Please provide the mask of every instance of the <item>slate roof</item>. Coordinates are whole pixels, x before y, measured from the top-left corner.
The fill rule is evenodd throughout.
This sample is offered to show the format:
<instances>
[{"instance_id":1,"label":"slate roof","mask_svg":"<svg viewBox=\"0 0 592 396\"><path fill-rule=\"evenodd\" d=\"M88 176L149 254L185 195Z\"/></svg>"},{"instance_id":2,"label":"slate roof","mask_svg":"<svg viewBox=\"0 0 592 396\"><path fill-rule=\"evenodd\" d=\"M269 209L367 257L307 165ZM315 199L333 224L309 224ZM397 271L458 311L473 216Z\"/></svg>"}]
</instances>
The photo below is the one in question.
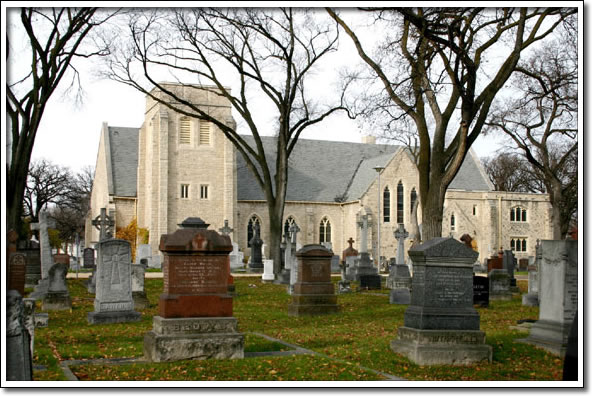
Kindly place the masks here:
<instances>
[{"instance_id":1,"label":"slate roof","mask_svg":"<svg viewBox=\"0 0 592 396\"><path fill-rule=\"evenodd\" d=\"M127 197L137 197L137 176L138 154L138 142L139 128L115 127L108 126L108 132L111 163L113 191L109 192L116 196Z\"/></svg>"},{"instance_id":2,"label":"slate roof","mask_svg":"<svg viewBox=\"0 0 592 396\"><path fill-rule=\"evenodd\" d=\"M377 176L374 166L385 166L402 146L327 141L300 139L289 159L287 200L309 202L335 202L339 196L346 201L359 199ZM449 188L471 191L489 191L493 189L473 154L469 154ZM241 154L237 153L238 200L266 200L264 195ZM262 137L269 164L275 164L275 137ZM242 136L250 143L254 142L252 136Z\"/></svg>"}]
</instances>

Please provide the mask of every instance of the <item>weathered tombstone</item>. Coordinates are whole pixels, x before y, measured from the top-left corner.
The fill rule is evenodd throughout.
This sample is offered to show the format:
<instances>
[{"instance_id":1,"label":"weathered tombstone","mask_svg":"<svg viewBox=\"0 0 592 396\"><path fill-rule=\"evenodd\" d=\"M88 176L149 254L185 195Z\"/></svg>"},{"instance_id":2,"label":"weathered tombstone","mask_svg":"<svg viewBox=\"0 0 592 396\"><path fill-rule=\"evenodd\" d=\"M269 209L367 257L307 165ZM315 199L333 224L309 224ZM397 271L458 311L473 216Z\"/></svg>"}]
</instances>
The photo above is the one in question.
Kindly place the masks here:
<instances>
[{"instance_id":1,"label":"weathered tombstone","mask_svg":"<svg viewBox=\"0 0 592 396\"><path fill-rule=\"evenodd\" d=\"M254 226L254 234L250 242L251 248L251 254L250 261L248 265L250 272L261 272L263 269L263 265L262 248L263 242L260 237L260 227L257 222Z\"/></svg>"},{"instance_id":2,"label":"weathered tombstone","mask_svg":"<svg viewBox=\"0 0 592 396\"><path fill-rule=\"evenodd\" d=\"M476 305L480 307L485 307L485 308L489 306L489 279L486 277L473 275L473 305Z\"/></svg>"},{"instance_id":3,"label":"weathered tombstone","mask_svg":"<svg viewBox=\"0 0 592 396\"><path fill-rule=\"evenodd\" d=\"M33 298L23 298L23 325L28 333L30 342L30 355L32 359L34 356L34 345L35 323L35 308L36 300Z\"/></svg>"},{"instance_id":4,"label":"weathered tombstone","mask_svg":"<svg viewBox=\"0 0 592 396\"><path fill-rule=\"evenodd\" d=\"M297 238L298 233L300 232L300 229L296 223L293 223L290 227L290 245L291 251L290 255L285 258L291 260L290 269L290 283L288 287L288 293L293 295L294 287L298 278L298 272L299 268L298 264L298 260L296 256Z\"/></svg>"},{"instance_id":5,"label":"weathered tombstone","mask_svg":"<svg viewBox=\"0 0 592 396\"><path fill-rule=\"evenodd\" d=\"M90 248L85 248L83 252L83 268L94 269L95 267L95 251L94 249L89 247Z\"/></svg>"},{"instance_id":6,"label":"weathered tombstone","mask_svg":"<svg viewBox=\"0 0 592 396\"><path fill-rule=\"evenodd\" d=\"M67 264L63 263L56 263L50 270L48 276L49 281L48 290L42 301L42 309L47 311L58 310L69 310L72 308L72 304L66 282L66 277L68 270Z\"/></svg>"},{"instance_id":7,"label":"weathered tombstone","mask_svg":"<svg viewBox=\"0 0 592 396\"><path fill-rule=\"evenodd\" d=\"M522 305L527 306L539 306L538 290L539 282L538 269L536 261L529 259L529 264L527 268L528 272L528 292L522 296Z\"/></svg>"},{"instance_id":8,"label":"weathered tombstone","mask_svg":"<svg viewBox=\"0 0 592 396\"><path fill-rule=\"evenodd\" d=\"M26 258L24 254L20 253L11 253L10 256L8 265L7 270L7 290L14 290L18 291L20 295L24 297L25 282L26 274Z\"/></svg>"},{"instance_id":9,"label":"weathered tombstone","mask_svg":"<svg viewBox=\"0 0 592 396\"><path fill-rule=\"evenodd\" d=\"M321 245L306 245L296 253L298 270L298 277L293 289L292 300L288 307L288 313L292 316L315 315L321 315L338 312L337 298L331 278L330 260L333 253Z\"/></svg>"},{"instance_id":10,"label":"weathered tombstone","mask_svg":"<svg viewBox=\"0 0 592 396\"><path fill-rule=\"evenodd\" d=\"M421 365L449 364L454 365L467 365L483 362L491 362L492 350L485 342L485 333L480 330L480 319L478 313L473 306L473 275L472 266L478 253L452 238L435 238L425 243L412 247L409 251L409 255L413 261L414 275L412 279L412 288L411 303L404 314L404 326L398 328L398 338L391 342L391 350L406 356L415 363Z\"/></svg>"},{"instance_id":11,"label":"weathered tombstone","mask_svg":"<svg viewBox=\"0 0 592 396\"><path fill-rule=\"evenodd\" d=\"M504 250L503 255L503 268L507 270L510 278L510 291L513 293L519 293L519 288L517 287L516 280L514 274L515 269L517 261L512 251L513 250Z\"/></svg>"},{"instance_id":12,"label":"weathered tombstone","mask_svg":"<svg viewBox=\"0 0 592 396\"><path fill-rule=\"evenodd\" d=\"M202 221L186 219L174 233L162 235L159 249L164 253L163 277L164 275L163 290L159 302L159 315L153 317L153 329L144 336L144 354L147 360L157 362L190 359L220 359L244 357L244 334L237 332L237 319L232 316L233 298L228 293L227 283L229 274L228 255L232 249L230 238L208 229Z\"/></svg>"},{"instance_id":13,"label":"weathered tombstone","mask_svg":"<svg viewBox=\"0 0 592 396\"><path fill-rule=\"evenodd\" d=\"M24 315L24 306L22 296L15 290L8 290L6 297L6 347L5 351L6 361L6 381L32 381L32 362L29 335L23 323Z\"/></svg>"},{"instance_id":14,"label":"weathered tombstone","mask_svg":"<svg viewBox=\"0 0 592 396\"><path fill-rule=\"evenodd\" d=\"M276 279L275 278L273 271L273 267L274 261L270 259L267 259L263 260L264 267L264 271L262 275L262 281L267 283L272 282Z\"/></svg>"},{"instance_id":15,"label":"weathered tombstone","mask_svg":"<svg viewBox=\"0 0 592 396\"><path fill-rule=\"evenodd\" d=\"M411 293L412 279L409 272L409 267L405 264L392 263L395 260L391 260L391 264L389 270L389 276L387 279L388 286L391 290L389 298L390 304L410 304L411 300Z\"/></svg>"},{"instance_id":16,"label":"weathered tombstone","mask_svg":"<svg viewBox=\"0 0 592 396\"><path fill-rule=\"evenodd\" d=\"M489 273L491 270L496 269L503 269L503 250L500 250L497 255L490 256L492 257L487 260L487 272Z\"/></svg>"},{"instance_id":17,"label":"weathered tombstone","mask_svg":"<svg viewBox=\"0 0 592 396\"><path fill-rule=\"evenodd\" d=\"M145 289L145 271L147 267L147 260L142 258L140 264L131 264L131 279L132 297L134 304L134 309L141 310L149 307L149 301L146 294Z\"/></svg>"},{"instance_id":18,"label":"weathered tombstone","mask_svg":"<svg viewBox=\"0 0 592 396\"><path fill-rule=\"evenodd\" d=\"M340 273L341 271L340 259L339 255L333 255L331 259L331 272L334 273Z\"/></svg>"},{"instance_id":19,"label":"weathered tombstone","mask_svg":"<svg viewBox=\"0 0 592 396\"><path fill-rule=\"evenodd\" d=\"M146 259L146 261L148 268L152 268L151 251L151 246L148 244L139 244L136 248L136 263L141 263L141 259Z\"/></svg>"},{"instance_id":20,"label":"weathered tombstone","mask_svg":"<svg viewBox=\"0 0 592 396\"><path fill-rule=\"evenodd\" d=\"M99 230L99 244L97 245L99 250L98 255L98 265L96 265L90 277L87 282L87 288L88 292L92 294L96 293L97 273L97 269L100 265L102 256L101 257L100 246L101 246L100 242L107 240L113 239L113 229L115 225L115 221L111 217L107 215L106 208L100 208L100 214L91 222L93 226Z\"/></svg>"},{"instance_id":21,"label":"weathered tombstone","mask_svg":"<svg viewBox=\"0 0 592 396\"><path fill-rule=\"evenodd\" d=\"M380 284L381 279L377 269L373 264L367 251L367 234L369 226L368 219L368 215L363 215L358 223L357 223L361 231L361 241L359 257L354 262L352 266L348 266L346 274L351 281L361 281L361 276L365 276L364 281L366 285L371 284L373 285Z\"/></svg>"},{"instance_id":22,"label":"weathered tombstone","mask_svg":"<svg viewBox=\"0 0 592 396\"><path fill-rule=\"evenodd\" d=\"M230 264L231 270L243 269L244 267L244 256L243 251L242 253L239 249L238 243L232 242L233 249L229 256L230 258Z\"/></svg>"},{"instance_id":23,"label":"weathered tombstone","mask_svg":"<svg viewBox=\"0 0 592 396\"><path fill-rule=\"evenodd\" d=\"M290 236L289 231L284 233L283 238L282 244L283 248L282 263L282 268L275 282L275 283L280 284L290 285L291 274L292 262L292 248Z\"/></svg>"},{"instance_id":24,"label":"weathered tombstone","mask_svg":"<svg viewBox=\"0 0 592 396\"><path fill-rule=\"evenodd\" d=\"M343 262L341 268L341 279L338 283L338 294L352 293L351 292L351 283L346 277L346 269L345 262Z\"/></svg>"},{"instance_id":25,"label":"weathered tombstone","mask_svg":"<svg viewBox=\"0 0 592 396\"><path fill-rule=\"evenodd\" d=\"M397 259L396 264L402 265L405 264L405 254L404 247L405 239L410 235L405 229L403 224L399 224L398 229L394 231L394 235L397 242Z\"/></svg>"},{"instance_id":26,"label":"weathered tombstone","mask_svg":"<svg viewBox=\"0 0 592 396\"><path fill-rule=\"evenodd\" d=\"M26 262L25 279L25 288L32 288L38 284L39 280L41 280L41 265L40 250L39 245L36 241L30 240L32 241L28 241L26 245L18 248L18 253L24 254Z\"/></svg>"},{"instance_id":27,"label":"weathered tombstone","mask_svg":"<svg viewBox=\"0 0 592 396\"><path fill-rule=\"evenodd\" d=\"M134 310L134 302L132 297L131 274L131 247L128 241L120 239L107 239L98 243L99 254L96 275L96 293L94 303L94 311L87 314L88 324L120 323L135 322L141 320L141 314Z\"/></svg>"},{"instance_id":28,"label":"weathered tombstone","mask_svg":"<svg viewBox=\"0 0 592 396\"><path fill-rule=\"evenodd\" d=\"M528 258L522 258L518 260L518 270L521 271L527 271L529 260Z\"/></svg>"},{"instance_id":29,"label":"weathered tombstone","mask_svg":"<svg viewBox=\"0 0 592 396\"><path fill-rule=\"evenodd\" d=\"M69 269L70 265L70 257L68 254L62 253L58 253L60 254L54 254L53 256L53 260L54 264L59 264L57 263L65 264Z\"/></svg>"},{"instance_id":30,"label":"weathered tombstone","mask_svg":"<svg viewBox=\"0 0 592 396\"><path fill-rule=\"evenodd\" d=\"M577 240L543 240L541 244L542 257L539 269L539 275L541 279L541 286L539 290L539 319L531 327L529 336L521 341L543 348L556 355L564 356L567 346L569 330L578 308L578 261Z\"/></svg>"},{"instance_id":31,"label":"weathered tombstone","mask_svg":"<svg viewBox=\"0 0 592 396\"><path fill-rule=\"evenodd\" d=\"M506 269L493 269L488 273L489 287L489 296L490 300L497 300L508 301L512 299L512 293L510 287L510 276Z\"/></svg>"}]
</instances>

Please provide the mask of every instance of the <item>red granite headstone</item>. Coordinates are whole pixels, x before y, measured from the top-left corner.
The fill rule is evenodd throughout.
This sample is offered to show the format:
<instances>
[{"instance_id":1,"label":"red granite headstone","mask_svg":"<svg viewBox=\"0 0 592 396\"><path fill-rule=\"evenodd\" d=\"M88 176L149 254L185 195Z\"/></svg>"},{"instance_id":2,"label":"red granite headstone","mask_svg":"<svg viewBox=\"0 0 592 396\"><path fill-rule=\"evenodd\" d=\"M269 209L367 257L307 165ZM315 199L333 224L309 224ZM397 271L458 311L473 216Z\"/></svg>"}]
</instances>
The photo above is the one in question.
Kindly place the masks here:
<instances>
[{"instance_id":1,"label":"red granite headstone","mask_svg":"<svg viewBox=\"0 0 592 396\"><path fill-rule=\"evenodd\" d=\"M69 268L70 264L70 256L67 254L62 254L56 254L53 256L54 262L54 264L58 264L58 263L67 265L67 268Z\"/></svg>"},{"instance_id":2,"label":"red granite headstone","mask_svg":"<svg viewBox=\"0 0 592 396\"><path fill-rule=\"evenodd\" d=\"M491 258L487 260L487 271L489 272L494 269L504 269L503 266L503 251L502 254L494 255Z\"/></svg>"},{"instance_id":3,"label":"red granite headstone","mask_svg":"<svg viewBox=\"0 0 592 396\"><path fill-rule=\"evenodd\" d=\"M26 258L24 254L20 253L12 253L10 256L10 262L9 260L7 279L8 281L7 290L16 290L24 297L25 280L26 272Z\"/></svg>"},{"instance_id":4,"label":"red granite headstone","mask_svg":"<svg viewBox=\"0 0 592 396\"><path fill-rule=\"evenodd\" d=\"M201 228L184 228L161 237L160 248L164 255L163 272L163 293L160 297L159 306L159 315L164 318L203 317L232 317L232 296L228 294L228 283L230 272L228 261L228 255L232 250L232 245L228 236L221 235L214 231Z\"/></svg>"}]
</instances>

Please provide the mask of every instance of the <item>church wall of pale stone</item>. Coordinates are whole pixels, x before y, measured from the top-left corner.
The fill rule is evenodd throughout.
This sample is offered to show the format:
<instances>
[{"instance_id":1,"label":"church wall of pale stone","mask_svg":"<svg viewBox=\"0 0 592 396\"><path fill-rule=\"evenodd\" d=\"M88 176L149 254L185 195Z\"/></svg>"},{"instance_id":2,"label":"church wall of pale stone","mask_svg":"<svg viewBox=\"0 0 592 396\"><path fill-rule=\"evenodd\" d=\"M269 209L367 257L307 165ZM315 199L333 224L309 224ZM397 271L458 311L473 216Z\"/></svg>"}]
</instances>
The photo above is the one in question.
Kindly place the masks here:
<instances>
[{"instance_id":1,"label":"church wall of pale stone","mask_svg":"<svg viewBox=\"0 0 592 396\"><path fill-rule=\"evenodd\" d=\"M109 155L108 138L108 129L105 123L102 126L100 139L91 194L91 206L87 216L85 232L85 247L92 247L99 239L99 232L96 228L92 226L91 221L99 215L101 208L107 208L107 213L110 209L114 209L114 204L109 194L108 176L109 172L107 160Z\"/></svg>"}]
</instances>

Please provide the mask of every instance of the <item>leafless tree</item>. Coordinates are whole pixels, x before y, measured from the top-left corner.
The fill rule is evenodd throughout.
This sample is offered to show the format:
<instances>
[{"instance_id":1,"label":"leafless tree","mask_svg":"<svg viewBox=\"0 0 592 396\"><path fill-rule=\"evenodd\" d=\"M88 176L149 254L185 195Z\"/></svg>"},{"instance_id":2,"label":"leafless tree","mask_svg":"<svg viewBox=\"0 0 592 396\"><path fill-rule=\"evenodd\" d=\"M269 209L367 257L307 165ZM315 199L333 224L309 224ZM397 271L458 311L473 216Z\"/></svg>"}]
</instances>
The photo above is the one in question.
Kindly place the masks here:
<instances>
[{"instance_id":1,"label":"leafless tree","mask_svg":"<svg viewBox=\"0 0 592 396\"><path fill-rule=\"evenodd\" d=\"M265 195L270 219L270 248L274 263L274 273L279 273L281 260L280 247L288 173L288 160L301 134L307 127L320 122L335 111L346 109L339 104L326 106L316 103L309 91L308 77L323 57L337 49L338 29L328 18L324 22L313 12L302 9L205 9L174 9L166 14L162 9L140 12L129 23L133 45L121 58L111 60L109 67L111 78L134 87L156 101L179 113L211 122L219 128L243 157ZM250 143L229 120L219 117L185 98L169 85L158 82L155 71L163 66L181 83L196 82L212 95L226 99L239 116L253 138L254 143ZM261 105L252 99L259 94L271 103L274 116L272 123L276 140L274 153L275 163L270 163L262 139L270 120L258 121ZM133 68L140 64L140 73L135 76ZM235 80L238 88L231 91L230 87Z\"/></svg>"},{"instance_id":2,"label":"leafless tree","mask_svg":"<svg viewBox=\"0 0 592 396\"><path fill-rule=\"evenodd\" d=\"M532 175L528 164L523 157L515 153L503 152L498 155L493 155L487 158L482 159L482 163L485 170L496 191L521 192L534 192L530 182Z\"/></svg>"},{"instance_id":3,"label":"leafless tree","mask_svg":"<svg viewBox=\"0 0 592 396\"><path fill-rule=\"evenodd\" d=\"M72 90L76 91L79 83L79 76L73 61L78 57L87 57L106 54L106 44L97 40L90 50L83 45L91 38L91 31L111 17L113 12L102 14L95 8L15 8L7 11L7 64L8 70L6 82L8 126L7 136L9 143L7 166L7 229L20 229L22 206L30 160L37 133L48 102L61 84L69 84ZM31 61L24 69L14 65L23 57L23 53L19 51L15 53L10 49L15 45L22 44L23 39L17 35L23 31L26 46L24 57Z\"/></svg>"},{"instance_id":4,"label":"leafless tree","mask_svg":"<svg viewBox=\"0 0 592 396\"><path fill-rule=\"evenodd\" d=\"M70 169L51 162L45 159L32 161L27 178L23 203L24 207L24 215L30 217L33 222L38 221L40 211L45 208L51 203L56 204L64 199L69 195L72 176Z\"/></svg>"},{"instance_id":5,"label":"leafless tree","mask_svg":"<svg viewBox=\"0 0 592 396\"><path fill-rule=\"evenodd\" d=\"M422 211L422 237L424 241L441 236L445 191L457 173L469 149L481 132L493 101L516 69L522 52L550 35L567 16L576 13L577 9L535 8L403 8L387 9L365 8L376 16L375 25L381 24L387 33L374 56L351 27L333 9L326 9L353 41L361 58L369 66L380 89L372 90L379 96L384 95L386 100L378 100L387 119L412 119L419 141L418 169L419 173L419 192ZM374 87L367 83L366 91Z\"/></svg>"}]
</instances>

